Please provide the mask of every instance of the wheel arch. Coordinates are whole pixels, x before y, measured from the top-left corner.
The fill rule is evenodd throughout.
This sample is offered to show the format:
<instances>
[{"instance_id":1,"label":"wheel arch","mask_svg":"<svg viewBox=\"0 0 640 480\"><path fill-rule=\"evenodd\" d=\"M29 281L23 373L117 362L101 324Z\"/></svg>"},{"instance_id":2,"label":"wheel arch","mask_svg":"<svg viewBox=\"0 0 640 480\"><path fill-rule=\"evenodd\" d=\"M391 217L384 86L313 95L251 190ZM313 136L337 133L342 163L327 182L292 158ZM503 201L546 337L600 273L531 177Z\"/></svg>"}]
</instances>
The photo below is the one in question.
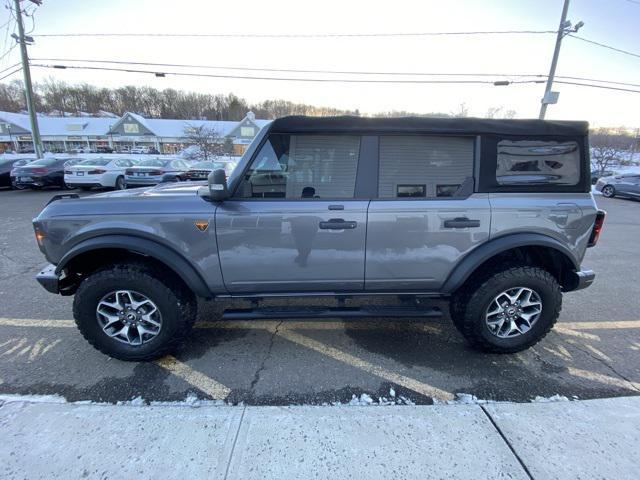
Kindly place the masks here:
<instances>
[{"instance_id":1,"label":"wheel arch","mask_svg":"<svg viewBox=\"0 0 640 480\"><path fill-rule=\"evenodd\" d=\"M187 287L200 297L208 298L212 295L200 273L180 254L171 248L149 239L128 235L102 235L84 240L75 245L61 258L56 267L56 273L61 274L65 269L74 273L79 272L93 271L101 266L118 261L133 259L150 262L167 269L177 276Z\"/></svg>"},{"instance_id":2,"label":"wheel arch","mask_svg":"<svg viewBox=\"0 0 640 480\"><path fill-rule=\"evenodd\" d=\"M451 294L456 291L478 272L485 272L499 265L509 264L510 262L543 267L556 277L565 292L573 290L577 287L577 278L574 272L579 270L579 262L573 253L559 241L553 238L542 234L528 233L519 233L496 238L473 250L460 261L449 275L442 288L443 293Z\"/></svg>"}]
</instances>

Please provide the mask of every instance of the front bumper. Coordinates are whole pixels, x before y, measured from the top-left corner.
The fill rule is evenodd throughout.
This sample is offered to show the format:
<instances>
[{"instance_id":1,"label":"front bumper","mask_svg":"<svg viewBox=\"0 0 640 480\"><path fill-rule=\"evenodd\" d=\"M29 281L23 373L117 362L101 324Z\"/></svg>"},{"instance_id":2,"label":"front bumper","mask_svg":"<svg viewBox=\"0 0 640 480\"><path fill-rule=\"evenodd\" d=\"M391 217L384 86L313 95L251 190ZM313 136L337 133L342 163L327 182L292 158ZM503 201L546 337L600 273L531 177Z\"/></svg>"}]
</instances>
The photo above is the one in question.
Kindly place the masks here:
<instances>
[{"instance_id":1,"label":"front bumper","mask_svg":"<svg viewBox=\"0 0 640 480\"><path fill-rule=\"evenodd\" d=\"M75 291L78 284L78 278L75 278L67 276L63 273L59 274L56 270L56 266L52 264L48 264L36 275L36 279L49 293L59 294L64 296L68 295L72 295Z\"/></svg>"},{"instance_id":2,"label":"front bumper","mask_svg":"<svg viewBox=\"0 0 640 480\"><path fill-rule=\"evenodd\" d=\"M595 278L595 273L591 270L583 270L579 271L573 272L574 277L575 287L570 290L572 291L580 290L590 286L594 282Z\"/></svg>"},{"instance_id":3,"label":"front bumper","mask_svg":"<svg viewBox=\"0 0 640 480\"><path fill-rule=\"evenodd\" d=\"M56 272L56 266L52 264L47 264L36 276L36 280L48 291L55 294L59 294L59 276Z\"/></svg>"}]
</instances>

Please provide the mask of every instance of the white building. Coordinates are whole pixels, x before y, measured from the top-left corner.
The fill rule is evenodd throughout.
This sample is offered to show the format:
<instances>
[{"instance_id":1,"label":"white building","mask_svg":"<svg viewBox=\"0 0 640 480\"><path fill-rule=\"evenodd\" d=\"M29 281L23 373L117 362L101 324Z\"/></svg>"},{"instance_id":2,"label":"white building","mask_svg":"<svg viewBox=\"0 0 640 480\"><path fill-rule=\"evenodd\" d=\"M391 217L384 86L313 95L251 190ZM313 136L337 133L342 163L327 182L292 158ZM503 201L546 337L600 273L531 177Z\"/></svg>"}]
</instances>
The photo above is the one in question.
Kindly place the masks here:
<instances>
[{"instance_id":1,"label":"white building","mask_svg":"<svg viewBox=\"0 0 640 480\"><path fill-rule=\"evenodd\" d=\"M213 129L221 139L232 139L235 156L242 154L257 132L270 121L257 119L251 111L241 121L214 121L192 120L150 119L134 113L128 112L119 118L89 117L85 116L71 117L53 117L38 115L38 122L44 150L56 153L68 151L75 148L86 147L93 149L110 146L115 151L124 152L136 146L147 146L155 148L161 153L175 153L188 145L187 133L190 129L204 125L209 129ZM29 117L25 114L0 111L0 151L32 151L32 141Z\"/></svg>"}]
</instances>

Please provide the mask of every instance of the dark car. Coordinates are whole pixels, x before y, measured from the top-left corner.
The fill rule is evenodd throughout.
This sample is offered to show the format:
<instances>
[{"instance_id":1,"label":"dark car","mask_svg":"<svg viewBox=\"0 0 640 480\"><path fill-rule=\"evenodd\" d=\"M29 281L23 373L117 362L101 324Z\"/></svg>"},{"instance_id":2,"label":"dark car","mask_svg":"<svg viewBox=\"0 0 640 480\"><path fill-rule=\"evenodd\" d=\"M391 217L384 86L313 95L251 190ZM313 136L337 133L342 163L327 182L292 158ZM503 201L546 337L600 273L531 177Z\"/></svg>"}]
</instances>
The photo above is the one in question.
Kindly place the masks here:
<instances>
[{"instance_id":1,"label":"dark car","mask_svg":"<svg viewBox=\"0 0 640 480\"><path fill-rule=\"evenodd\" d=\"M70 160L67 158L55 158L49 157L47 158L39 159L22 166L13 169L11 173L11 180L16 188L40 188L50 186L65 187L64 180L64 164Z\"/></svg>"},{"instance_id":2,"label":"dark car","mask_svg":"<svg viewBox=\"0 0 640 480\"><path fill-rule=\"evenodd\" d=\"M185 180L206 180L211 172L218 169L225 169L225 164L221 162L206 161L203 161L192 164L189 169L186 173Z\"/></svg>"},{"instance_id":3,"label":"dark car","mask_svg":"<svg viewBox=\"0 0 640 480\"><path fill-rule=\"evenodd\" d=\"M176 159L167 159L157 158L151 159L143 160L135 166L126 169L125 174L125 183L127 187L155 185L159 183L181 181L186 179L186 175L189 168L188 164L182 160Z\"/></svg>"},{"instance_id":4,"label":"dark car","mask_svg":"<svg viewBox=\"0 0 640 480\"><path fill-rule=\"evenodd\" d=\"M14 159L0 159L0 187L13 187L10 174L12 170L16 168L27 164L36 159L32 158L26 158L18 159L12 158Z\"/></svg>"},{"instance_id":5,"label":"dark car","mask_svg":"<svg viewBox=\"0 0 640 480\"><path fill-rule=\"evenodd\" d=\"M113 153L114 149L108 146L100 146L95 148L96 153Z\"/></svg>"}]
</instances>

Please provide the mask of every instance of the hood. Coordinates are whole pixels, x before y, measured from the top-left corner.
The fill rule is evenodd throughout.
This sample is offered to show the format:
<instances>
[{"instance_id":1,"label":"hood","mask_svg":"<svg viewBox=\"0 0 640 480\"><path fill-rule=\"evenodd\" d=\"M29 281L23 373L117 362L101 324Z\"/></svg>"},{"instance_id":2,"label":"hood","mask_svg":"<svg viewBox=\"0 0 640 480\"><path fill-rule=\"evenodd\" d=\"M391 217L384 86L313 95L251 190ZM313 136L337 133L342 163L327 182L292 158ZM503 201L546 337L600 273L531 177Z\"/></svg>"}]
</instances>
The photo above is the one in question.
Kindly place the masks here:
<instances>
[{"instance_id":1,"label":"hood","mask_svg":"<svg viewBox=\"0 0 640 480\"><path fill-rule=\"evenodd\" d=\"M161 184L149 187L145 187L101 193L89 196L84 198L107 198L142 197L155 197L178 196L196 196L198 188L206 185L205 181L199 182L181 182Z\"/></svg>"},{"instance_id":2,"label":"hood","mask_svg":"<svg viewBox=\"0 0 640 480\"><path fill-rule=\"evenodd\" d=\"M152 187L145 187L120 191L107 192L70 199L61 199L48 204L38 217L39 220L60 216L103 216L120 215L129 216L138 214L157 215L200 212L211 213L214 209L211 203L201 198L197 194L198 188L204 186L207 182L185 182L168 184Z\"/></svg>"}]
</instances>

